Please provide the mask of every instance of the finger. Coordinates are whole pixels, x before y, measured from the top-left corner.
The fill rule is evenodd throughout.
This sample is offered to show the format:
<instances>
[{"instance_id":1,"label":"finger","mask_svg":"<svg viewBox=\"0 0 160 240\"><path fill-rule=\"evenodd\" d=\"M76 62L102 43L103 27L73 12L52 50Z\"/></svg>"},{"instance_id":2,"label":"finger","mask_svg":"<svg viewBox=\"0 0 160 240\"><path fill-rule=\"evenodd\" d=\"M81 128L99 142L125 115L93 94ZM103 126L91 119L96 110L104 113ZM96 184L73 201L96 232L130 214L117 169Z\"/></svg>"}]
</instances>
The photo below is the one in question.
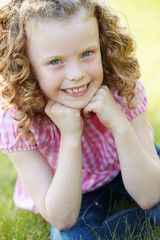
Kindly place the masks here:
<instances>
[{"instance_id":1,"label":"finger","mask_svg":"<svg viewBox=\"0 0 160 240\"><path fill-rule=\"evenodd\" d=\"M45 108L45 112L48 113L49 113L51 109L56 102L51 100L49 100L46 105Z\"/></svg>"},{"instance_id":2,"label":"finger","mask_svg":"<svg viewBox=\"0 0 160 240\"><path fill-rule=\"evenodd\" d=\"M102 85L99 89L103 89L108 90L110 89L105 85Z\"/></svg>"},{"instance_id":3,"label":"finger","mask_svg":"<svg viewBox=\"0 0 160 240\"><path fill-rule=\"evenodd\" d=\"M106 88L100 88L97 92L95 96L100 95L106 95L106 94L109 90Z\"/></svg>"},{"instance_id":4,"label":"finger","mask_svg":"<svg viewBox=\"0 0 160 240\"><path fill-rule=\"evenodd\" d=\"M103 101L104 97L102 94L97 94L99 95L94 96L91 102L89 103L93 103L99 101Z\"/></svg>"},{"instance_id":5,"label":"finger","mask_svg":"<svg viewBox=\"0 0 160 240\"><path fill-rule=\"evenodd\" d=\"M93 102L95 101L91 102L83 109L83 113L86 119L89 119L91 116L94 111L95 113L94 109L95 111L95 102Z\"/></svg>"},{"instance_id":6,"label":"finger","mask_svg":"<svg viewBox=\"0 0 160 240\"><path fill-rule=\"evenodd\" d=\"M93 112L90 112L84 111L84 108L82 113L84 118L85 119L87 120L91 117L92 113Z\"/></svg>"},{"instance_id":7,"label":"finger","mask_svg":"<svg viewBox=\"0 0 160 240\"><path fill-rule=\"evenodd\" d=\"M84 119L89 119L91 117L92 111L90 110L89 109L87 104L87 108L86 106L83 110L83 116L86 118Z\"/></svg>"}]
</instances>

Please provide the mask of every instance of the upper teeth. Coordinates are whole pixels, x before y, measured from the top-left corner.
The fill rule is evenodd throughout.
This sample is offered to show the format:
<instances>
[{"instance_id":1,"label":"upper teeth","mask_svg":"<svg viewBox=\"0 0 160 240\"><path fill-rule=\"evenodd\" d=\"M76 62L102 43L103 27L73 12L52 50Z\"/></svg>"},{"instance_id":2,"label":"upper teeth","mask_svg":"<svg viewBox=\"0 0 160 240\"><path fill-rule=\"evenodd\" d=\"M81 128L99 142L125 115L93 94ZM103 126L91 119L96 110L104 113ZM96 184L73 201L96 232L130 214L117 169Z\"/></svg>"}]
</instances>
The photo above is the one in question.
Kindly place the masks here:
<instances>
[{"instance_id":1,"label":"upper teeth","mask_svg":"<svg viewBox=\"0 0 160 240\"><path fill-rule=\"evenodd\" d=\"M70 90L72 89L66 89L65 91L69 93L75 93L84 91L87 87L87 85L84 86L80 88Z\"/></svg>"}]
</instances>

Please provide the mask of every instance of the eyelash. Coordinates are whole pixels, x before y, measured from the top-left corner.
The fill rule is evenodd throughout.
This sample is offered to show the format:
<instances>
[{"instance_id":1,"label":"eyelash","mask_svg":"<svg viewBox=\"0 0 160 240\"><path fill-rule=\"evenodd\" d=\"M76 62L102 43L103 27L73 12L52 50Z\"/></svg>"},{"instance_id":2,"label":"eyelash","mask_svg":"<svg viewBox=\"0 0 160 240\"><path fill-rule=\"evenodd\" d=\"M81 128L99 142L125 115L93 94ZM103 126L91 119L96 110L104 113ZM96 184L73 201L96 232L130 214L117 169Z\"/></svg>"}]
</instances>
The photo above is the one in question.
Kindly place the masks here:
<instances>
[{"instance_id":1,"label":"eyelash","mask_svg":"<svg viewBox=\"0 0 160 240\"><path fill-rule=\"evenodd\" d=\"M88 57L93 54L93 51L87 51L83 53L82 56L83 57ZM88 55L86 55L87 53ZM90 54L88 54L88 53L89 53Z\"/></svg>"},{"instance_id":2,"label":"eyelash","mask_svg":"<svg viewBox=\"0 0 160 240\"><path fill-rule=\"evenodd\" d=\"M60 62L60 60L56 59L54 60L53 60L49 63L52 65L58 65ZM58 62L55 64L53 64L53 62Z\"/></svg>"},{"instance_id":3,"label":"eyelash","mask_svg":"<svg viewBox=\"0 0 160 240\"><path fill-rule=\"evenodd\" d=\"M85 57L83 58L88 57L93 54L93 51L87 51L82 54L82 58ZM54 66L58 65L61 61L58 59L54 59L56 60L53 60L49 63Z\"/></svg>"}]
</instances>

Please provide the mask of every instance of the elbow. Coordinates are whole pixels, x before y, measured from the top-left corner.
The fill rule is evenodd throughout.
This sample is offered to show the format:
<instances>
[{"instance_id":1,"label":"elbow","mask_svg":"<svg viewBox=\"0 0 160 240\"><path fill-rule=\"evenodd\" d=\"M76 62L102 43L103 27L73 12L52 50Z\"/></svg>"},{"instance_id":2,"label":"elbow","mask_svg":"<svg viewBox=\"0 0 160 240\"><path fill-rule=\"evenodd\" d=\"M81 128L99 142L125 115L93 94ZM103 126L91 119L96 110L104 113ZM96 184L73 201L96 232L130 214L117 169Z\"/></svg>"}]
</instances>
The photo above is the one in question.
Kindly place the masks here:
<instances>
[{"instance_id":1,"label":"elbow","mask_svg":"<svg viewBox=\"0 0 160 240\"><path fill-rule=\"evenodd\" d=\"M155 206L160 202L160 198L159 191L151 191L151 189L145 188L142 191L142 186L139 190L137 185L137 190L136 190L132 188L132 192L130 189L131 184L130 184L128 180L129 185L127 184L125 184L125 187L126 189L130 195L135 201L141 209L146 210L152 209Z\"/></svg>"},{"instance_id":2,"label":"elbow","mask_svg":"<svg viewBox=\"0 0 160 240\"><path fill-rule=\"evenodd\" d=\"M140 207L144 210L148 210L153 208L153 207L159 202L152 199L148 200L150 199L142 199L137 202Z\"/></svg>"},{"instance_id":3,"label":"elbow","mask_svg":"<svg viewBox=\"0 0 160 240\"><path fill-rule=\"evenodd\" d=\"M142 202L144 203L139 203L140 208L144 209L142 210L147 210L151 209L154 205L151 205L153 204L146 202Z\"/></svg>"},{"instance_id":4,"label":"elbow","mask_svg":"<svg viewBox=\"0 0 160 240\"><path fill-rule=\"evenodd\" d=\"M71 208L70 206L68 209L66 205L66 207L62 209L61 206L57 206L57 204L52 204L52 207L51 204L48 204L46 210L47 220L52 226L61 231L67 230L73 227L77 222L79 215L79 208Z\"/></svg>"},{"instance_id":5,"label":"elbow","mask_svg":"<svg viewBox=\"0 0 160 240\"><path fill-rule=\"evenodd\" d=\"M50 224L56 228L61 231L63 231L67 230L71 228L76 224L77 220L77 218L75 219L71 219L63 220L65 219L61 220L63 219L60 220L60 219L56 221L55 220L53 221L49 221Z\"/></svg>"},{"instance_id":6,"label":"elbow","mask_svg":"<svg viewBox=\"0 0 160 240\"><path fill-rule=\"evenodd\" d=\"M67 221L61 221L57 222L59 221L55 222L55 221L50 224L59 230L62 231L63 231L67 230L71 228L76 224L77 220L77 219L74 221L69 220Z\"/></svg>"}]
</instances>

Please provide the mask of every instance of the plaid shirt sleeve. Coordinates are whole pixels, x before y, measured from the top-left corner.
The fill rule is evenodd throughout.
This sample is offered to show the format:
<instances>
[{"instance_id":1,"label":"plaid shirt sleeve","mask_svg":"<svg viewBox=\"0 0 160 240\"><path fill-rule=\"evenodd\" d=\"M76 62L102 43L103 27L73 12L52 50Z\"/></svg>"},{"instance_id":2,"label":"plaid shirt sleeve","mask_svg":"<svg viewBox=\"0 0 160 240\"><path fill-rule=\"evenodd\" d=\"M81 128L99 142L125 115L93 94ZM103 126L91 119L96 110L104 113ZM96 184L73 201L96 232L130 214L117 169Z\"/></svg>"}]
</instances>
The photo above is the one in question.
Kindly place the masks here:
<instances>
[{"instance_id":1,"label":"plaid shirt sleeve","mask_svg":"<svg viewBox=\"0 0 160 240\"><path fill-rule=\"evenodd\" d=\"M133 101L135 107L131 108L128 108L127 104L127 100L126 99L119 96L118 96L117 92L112 92L113 96L117 103L128 119L129 121L139 115L143 112L147 110L148 105L147 104L147 98L145 89L143 84L141 80L138 80L137 83L135 91L135 97Z\"/></svg>"}]
</instances>

